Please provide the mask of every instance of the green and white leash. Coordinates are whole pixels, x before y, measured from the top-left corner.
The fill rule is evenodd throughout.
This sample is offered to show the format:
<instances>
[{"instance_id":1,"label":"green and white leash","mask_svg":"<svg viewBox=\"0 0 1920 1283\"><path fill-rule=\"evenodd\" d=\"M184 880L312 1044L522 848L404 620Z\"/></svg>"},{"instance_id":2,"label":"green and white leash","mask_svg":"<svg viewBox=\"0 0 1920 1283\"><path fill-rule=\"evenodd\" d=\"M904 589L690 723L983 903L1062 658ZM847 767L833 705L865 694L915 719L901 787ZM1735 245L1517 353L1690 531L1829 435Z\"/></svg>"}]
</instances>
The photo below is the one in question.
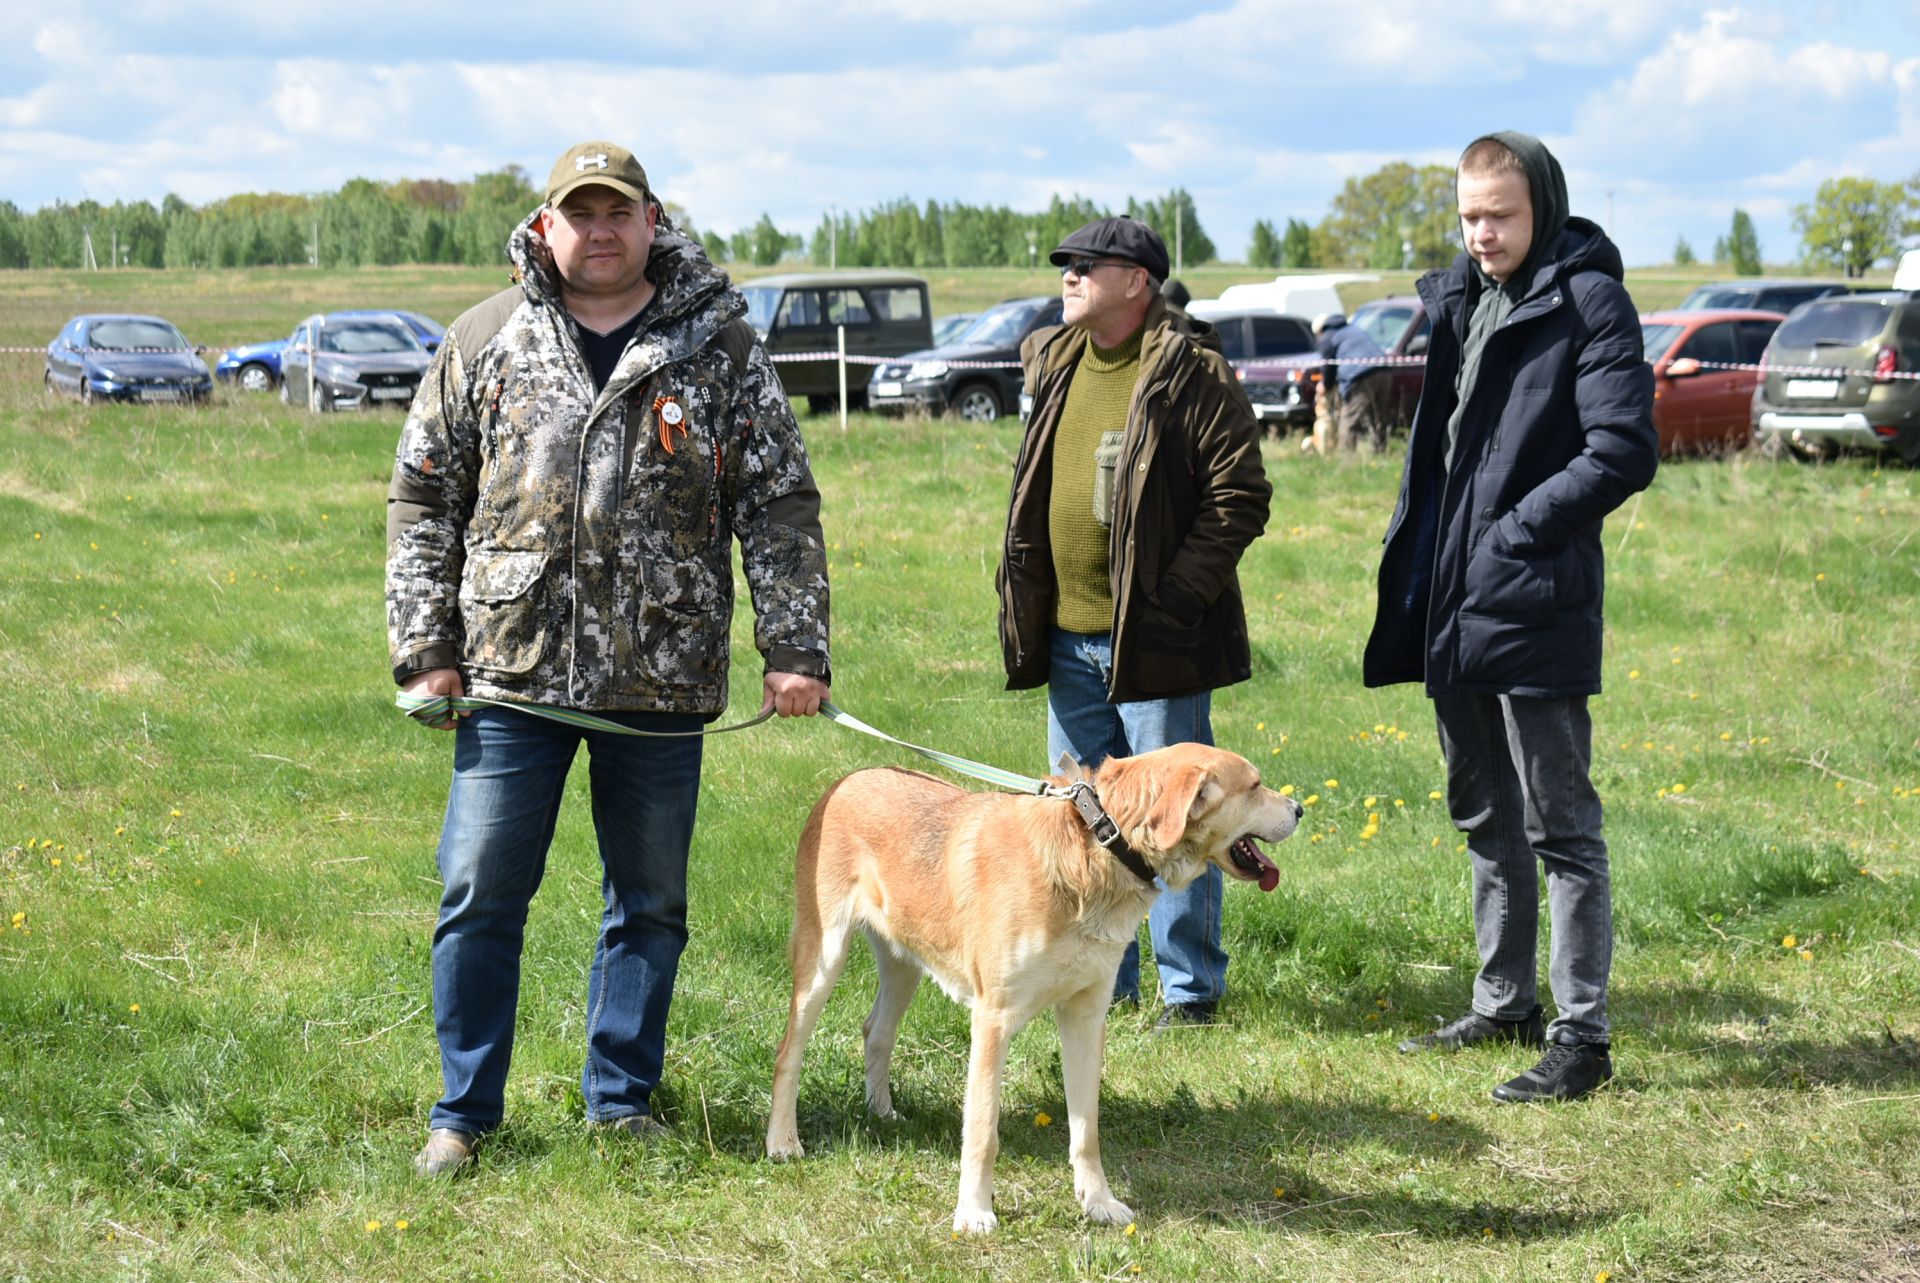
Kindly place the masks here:
<instances>
[{"instance_id":1,"label":"green and white leash","mask_svg":"<svg viewBox=\"0 0 1920 1283\"><path fill-rule=\"evenodd\" d=\"M1070 801L1096 841L1146 884L1164 888L1149 865L1126 843L1116 824L1102 807L1092 786L1084 780L1063 786L905 741L882 731L845 712L830 701L823 701L819 712L831 722L906 749L954 772L1013 792ZM775 711L770 705L749 721L697 731L667 732L641 730L573 709L468 696L414 696L403 691L396 694L395 706L429 725L445 721L452 715L490 707L505 708L582 729L631 736L674 738L720 734L746 729L766 721Z\"/></svg>"},{"instance_id":2,"label":"green and white leash","mask_svg":"<svg viewBox=\"0 0 1920 1283\"><path fill-rule=\"evenodd\" d=\"M592 714L573 709L471 696L421 696L398 692L394 704L410 716L430 725L460 714L487 708L504 708L585 730L632 736L670 738L715 735L747 729L765 722L775 711L770 706L749 720L725 726L692 731L652 731L633 728ZM907 749L960 774L1018 793L1065 796L1067 791L1038 778L1030 777L901 740L868 724L827 701L821 704L821 715L839 725Z\"/></svg>"}]
</instances>

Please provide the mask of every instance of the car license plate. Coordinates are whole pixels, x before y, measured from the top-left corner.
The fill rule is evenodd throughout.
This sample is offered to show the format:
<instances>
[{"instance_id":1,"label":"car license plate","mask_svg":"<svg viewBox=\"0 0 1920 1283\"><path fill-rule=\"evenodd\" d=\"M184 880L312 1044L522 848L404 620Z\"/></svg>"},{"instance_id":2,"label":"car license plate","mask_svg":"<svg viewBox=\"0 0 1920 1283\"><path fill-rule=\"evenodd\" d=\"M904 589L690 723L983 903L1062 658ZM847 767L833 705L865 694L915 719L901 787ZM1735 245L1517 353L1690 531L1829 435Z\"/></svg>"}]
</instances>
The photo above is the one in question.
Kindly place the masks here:
<instances>
[{"instance_id":1,"label":"car license plate","mask_svg":"<svg viewBox=\"0 0 1920 1283\"><path fill-rule=\"evenodd\" d=\"M1840 384L1838 380L1822 379L1789 379L1786 385L1786 395L1792 399L1836 399L1840 391Z\"/></svg>"},{"instance_id":2,"label":"car license plate","mask_svg":"<svg viewBox=\"0 0 1920 1283\"><path fill-rule=\"evenodd\" d=\"M872 395L882 397L896 397L902 395L903 387L902 382L892 381L882 381L873 384L871 390Z\"/></svg>"},{"instance_id":3,"label":"car license plate","mask_svg":"<svg viewBox=\"0 0 1920 1283\"><path fill-rule=\"evenodd\" d=\"M177 402L183 399L183 393L178 390L169 388L150 388L142 390L141 397L142 401L163 402Z\"/></svg>"},{"instance_id":4,"label":"car license plate","mask_svg":"<svg viewBox=\"0 0 1920 1283\"><path fill-rule=\"evenodd\" d=\"M370 390L371 397L376 400L395 400L412 398L413 389L403 386L398 387L378 387Z\"/></svg>"}]
</instances>

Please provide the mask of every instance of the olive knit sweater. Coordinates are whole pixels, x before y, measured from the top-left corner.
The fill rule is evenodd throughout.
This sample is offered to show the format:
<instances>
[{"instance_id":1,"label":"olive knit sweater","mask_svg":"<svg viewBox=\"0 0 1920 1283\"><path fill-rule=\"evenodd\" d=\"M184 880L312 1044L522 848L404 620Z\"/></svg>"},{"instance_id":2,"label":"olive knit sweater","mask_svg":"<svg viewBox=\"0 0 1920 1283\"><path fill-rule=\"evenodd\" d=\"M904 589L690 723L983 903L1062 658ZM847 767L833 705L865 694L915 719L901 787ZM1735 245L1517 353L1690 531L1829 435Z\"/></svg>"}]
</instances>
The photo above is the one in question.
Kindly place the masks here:
<instances>
[{"instance_id":1,"label":"olive knit sweater","mask_svg":"<svg viewBox=\"0 0 1920 1283\"><path fill-rule=\"evenodd\" d=\"M1068 631L1091 634L1109 633L1114 623L1109 558L1110 487L1101 487L1109 502L1106 512L1096 516L1096 451L1108 437L1110 454L1116 453L1139 375L1142 332L1138 331L1114 349L1103 349L1090 341L1069 385L1054 444L1048 527L1057 588L1055 627Z\"/></svg>"}]
</instances>

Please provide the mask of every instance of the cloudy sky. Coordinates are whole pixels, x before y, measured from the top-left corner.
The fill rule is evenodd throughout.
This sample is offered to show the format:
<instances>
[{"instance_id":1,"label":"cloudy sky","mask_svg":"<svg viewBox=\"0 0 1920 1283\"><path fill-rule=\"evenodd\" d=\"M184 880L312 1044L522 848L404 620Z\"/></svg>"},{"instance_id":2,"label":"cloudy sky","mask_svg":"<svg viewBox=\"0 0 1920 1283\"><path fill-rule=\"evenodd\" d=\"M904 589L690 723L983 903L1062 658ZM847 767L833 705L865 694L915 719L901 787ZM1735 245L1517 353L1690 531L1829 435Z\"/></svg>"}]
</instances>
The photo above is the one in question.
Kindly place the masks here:
<instances>
[{"instance_id":1,"label":"cloudy sky","mask_svg":"<svg viewBox=\"0 0 1920 1283\"><path fill-rule=\"evenodd\" d=\"M767 211L788 230L810 230L828 204L855 209L900 196L1039 208L1056 191L1111 205L1185 185L1223 255L1238 257L1255 218L1319 220L1344 179L1393 160L1450 163L1475 134L1510 127L1542 135L1566 166L1576 212L1610 224L1630 263L1664 262L1681 233L1704 254L1740 205L1754 217L1769 261L1795 256L1790 210L1836 173L1903 181L1920 171L1920 0L1607 0L1190 0L1180 4L1127 0L719 0L703 5L614 3L415 5L402 1L70 0L58 5L0 0L0 197L28 210L59 200L159 199L171 190L196 203L243 191L322 191L355 176L464 178L514 162L539 178L569 143L598 136L630 144L664 197L687 207L698 227L734 230Z\"/></svg>"}]
</instances>

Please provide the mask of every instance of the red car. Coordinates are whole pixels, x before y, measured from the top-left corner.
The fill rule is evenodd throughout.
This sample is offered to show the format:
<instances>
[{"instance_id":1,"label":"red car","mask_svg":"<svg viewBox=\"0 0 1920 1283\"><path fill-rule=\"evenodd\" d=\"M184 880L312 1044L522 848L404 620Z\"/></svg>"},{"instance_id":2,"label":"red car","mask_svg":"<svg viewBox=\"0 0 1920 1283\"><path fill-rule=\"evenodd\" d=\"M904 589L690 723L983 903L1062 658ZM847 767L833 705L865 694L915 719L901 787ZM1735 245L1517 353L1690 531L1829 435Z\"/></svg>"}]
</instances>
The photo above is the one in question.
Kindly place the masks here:
<instances>
[{"instance_id":1,"label":"red car","mask_svg":"<svg viewBox=\"0 0 1920 1283\"><path fill-rule=\"evenodd\" d=\"M1652 365L1655 378L1654 420L1659 433L1662 455L1713 453L1744 447L1751 440L1751 402L1761 375L1757 369L1731 369L1727 366L1757 366L1771 336L1785 318L1778 312L1734 309L1696 309L1642 314L1645 359Z\"/></svg>"}]
</instances>

